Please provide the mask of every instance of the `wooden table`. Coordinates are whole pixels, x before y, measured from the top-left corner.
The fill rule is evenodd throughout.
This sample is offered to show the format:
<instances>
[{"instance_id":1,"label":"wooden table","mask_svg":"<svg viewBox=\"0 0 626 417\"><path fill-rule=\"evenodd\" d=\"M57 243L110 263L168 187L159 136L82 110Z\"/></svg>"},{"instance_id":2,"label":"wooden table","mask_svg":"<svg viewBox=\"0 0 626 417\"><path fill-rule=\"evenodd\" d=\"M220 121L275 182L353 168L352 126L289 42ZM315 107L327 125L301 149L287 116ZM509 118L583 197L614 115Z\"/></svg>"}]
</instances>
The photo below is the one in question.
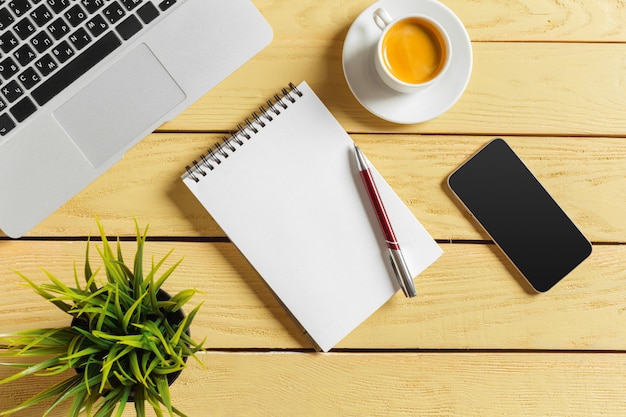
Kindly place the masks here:
<instances>
[{"instance_id":1,"label":"wooden table","mask_svg":"<svg viewBox=\"0 0 626 417\"><path fill-rule=\"evenodd\" d=\"M70 280L74 260L82 265L86 236L97 233L94 219L97 215L111 235L133 236L133 215L142 225L151 224L147 251L158 257L171 248L185 260L167 290L195 287L204 292L193 301L205 303L192 330L195 338L207 337L207 353L200 355L206 369L193 362L171 389L175 403L191 416L626 416L626 148L626 6L617 0L443 0L466 25L473 45L474 67L469 86L459 102L444 115L423 124L400 126L380 120L361 107L349 91L341 67L342 44L351 23L372 0L253 0L275 29L272 44L185 112L140 143L113 168L20 240L0 239L0 331L67 324L67 319L22 285L14 270L19 270L38 282L46 281L41 266ZM306 80L446 252L443 256L416 280L420 296L410 300L398 294L328 354L318 354L269 291L263 281L181 183L179 176L187 164L287 83ZM505 137L594 245L593 255L547 294L535 295L507 263L503 256L452 200L444 184L448 173L495 135ZM45 382L33 380L0 389L0 404L15 404L42 387ZM124 250L132 254L135 245L125 241ZM32 410L19 416L41 415Z\"/></svg>"}]
</instances>

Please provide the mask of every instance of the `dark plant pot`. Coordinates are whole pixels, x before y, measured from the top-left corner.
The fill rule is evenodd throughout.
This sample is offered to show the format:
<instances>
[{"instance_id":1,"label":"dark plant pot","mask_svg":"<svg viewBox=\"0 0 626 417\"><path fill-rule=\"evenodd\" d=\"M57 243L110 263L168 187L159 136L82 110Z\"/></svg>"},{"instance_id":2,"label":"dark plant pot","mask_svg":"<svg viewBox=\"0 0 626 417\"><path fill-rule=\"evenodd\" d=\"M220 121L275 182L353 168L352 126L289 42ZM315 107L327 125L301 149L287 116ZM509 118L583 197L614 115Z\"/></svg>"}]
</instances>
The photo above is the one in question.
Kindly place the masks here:
<instances>
[{"instance_id":1,"label":"dark plant pot","mask_svg":"<svg viewBox=\"0 0 626 417\"><path fill-rule=\"evenodd\" d=\"M184 320L185 314L182 309L175 312L166 313L165 316L169 323L178 324ZM159 289L156 295L157 301L167 301L173 297L163 289ZM88 331L88 328L83 321L75 317L71 320L71 326L75 327L79 327ZM167 375L168 385L171 385L175 382L182 372L183 370ZM134 390L131 391L128 401L133 403L134 399ZM85 371L81 368L77 368L74 370L78 373L82 373ZM183 359L186 364L188 357L184 355ZM188 328L186 334L190 337L190 331Z\"/></svg>"}]
</instances>

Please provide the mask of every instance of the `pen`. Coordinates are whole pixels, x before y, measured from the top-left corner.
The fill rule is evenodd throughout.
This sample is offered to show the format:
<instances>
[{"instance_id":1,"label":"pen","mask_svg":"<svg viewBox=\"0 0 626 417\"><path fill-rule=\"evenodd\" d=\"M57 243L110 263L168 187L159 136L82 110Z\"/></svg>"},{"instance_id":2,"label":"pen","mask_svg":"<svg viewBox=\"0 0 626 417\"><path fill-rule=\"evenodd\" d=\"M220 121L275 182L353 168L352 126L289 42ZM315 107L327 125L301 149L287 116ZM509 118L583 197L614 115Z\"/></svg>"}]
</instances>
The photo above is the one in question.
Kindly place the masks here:
<instances>
[{"instance_id":1,"label":"pen","mask_svg":"<svg viewBox=\"0 0 626 417\"><path fill-rule=\"evenodd\" d=\"M379 224L384 235L394 273L406 297L415 297L417 294L414 286L413 279L409 271L401 249L394 232L368 165L364 156L356 144L354 144L357 167L377 217Z\"/></svg>"}]
</instances>

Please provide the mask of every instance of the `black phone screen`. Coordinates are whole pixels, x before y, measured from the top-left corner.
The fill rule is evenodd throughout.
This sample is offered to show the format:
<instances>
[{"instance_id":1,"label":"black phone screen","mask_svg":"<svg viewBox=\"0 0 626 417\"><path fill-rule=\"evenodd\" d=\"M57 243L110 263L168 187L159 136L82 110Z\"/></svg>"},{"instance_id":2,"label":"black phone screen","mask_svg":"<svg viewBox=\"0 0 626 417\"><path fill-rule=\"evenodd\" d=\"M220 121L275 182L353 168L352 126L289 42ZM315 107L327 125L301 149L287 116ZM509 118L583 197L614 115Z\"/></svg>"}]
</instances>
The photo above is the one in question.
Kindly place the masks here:
<instances>
[{"instance_id":1,"label":"black phone screen","mask_svg":"<svg viewBox=\"0 0 626 417\"><path fill-rule=\"evenodd\" d=\"M591 244L569 218L505 141L501 139L494 139L485 146L449 176L448 181L449 187L507 256L536 291L543 292L551 288L586 258L590 255L592 248Z\"/></svg>"}]
</instances>

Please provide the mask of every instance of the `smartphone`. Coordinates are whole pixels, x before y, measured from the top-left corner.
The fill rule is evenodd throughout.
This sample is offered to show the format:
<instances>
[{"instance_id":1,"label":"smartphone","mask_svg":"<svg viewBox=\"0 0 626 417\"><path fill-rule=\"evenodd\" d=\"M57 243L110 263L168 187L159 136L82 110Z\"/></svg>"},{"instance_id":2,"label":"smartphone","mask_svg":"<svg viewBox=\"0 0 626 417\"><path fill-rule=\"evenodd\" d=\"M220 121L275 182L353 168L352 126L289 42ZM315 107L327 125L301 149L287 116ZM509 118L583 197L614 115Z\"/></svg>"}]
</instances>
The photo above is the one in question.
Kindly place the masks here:
<instances>
[{"instance_id":1,"label":"smartphone","mask_svg":"<svg viewBox=\"0 0 626 417\"><path fill-rule=\"evenodd\" d=\"M448 177L448 187L484 229L522 275L537 292L545 292L556 284L591 254L592 245L565 213L521 160L503 139L498 138L491 141L465 162Z\"/></svg>"}]
</instances>

